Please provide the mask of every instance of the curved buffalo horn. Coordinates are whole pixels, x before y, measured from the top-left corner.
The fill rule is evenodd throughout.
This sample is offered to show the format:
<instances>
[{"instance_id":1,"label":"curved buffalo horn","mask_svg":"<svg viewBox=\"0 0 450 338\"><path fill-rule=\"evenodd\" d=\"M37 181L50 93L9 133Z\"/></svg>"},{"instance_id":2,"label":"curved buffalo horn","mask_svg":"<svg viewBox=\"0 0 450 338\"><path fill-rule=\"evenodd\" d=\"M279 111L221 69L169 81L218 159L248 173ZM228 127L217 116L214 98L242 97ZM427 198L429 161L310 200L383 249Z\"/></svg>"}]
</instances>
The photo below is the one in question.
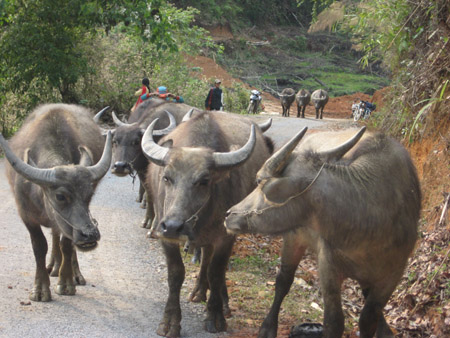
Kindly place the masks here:
<instances>
[{"instance_id":1,"label":"curved buffalo horn","mask_svg":"<svg viewBox=\"0 0 450 338\"><path fill-rule=\"evenodd\" d=\"M9 146L7 141L3 137L0 132L0 146L4 149L5 156L15 171L24 177L28 180L39 185L47 186L56 183L55 171L53 168L49 169L42 169L34 167L26 163L13 153Z\"/></svg>"},{"instance_id":2,"label":"curved buffalo horn","mask_svg":"<svg viewBox=\"0 0 450 338\"><path fill-rule=\"evenodd\" d=\"M105 107L96 114L93 119L95 123L99 124L100 123L100 119L103 113L108 109L109 109L109 106L107 106Z\"/></svg>"},{"instance_id":3,"label":"curved buffalo horn","mask_svg":"<svg viewBox=\"0 0 450 338\"><path fill-rule=\"evenodd\" d=\"M284 167L290 155L296 147L305 134L308 128L305 127L299 132L281 148L268 159L264 165L264 169L265 167L272 176L280 172Z\"/></svg>"},{"instance_id":4,"label":"curved buffalo horn","mask_svg":"<svg viewBox=\"0 0 450 338\"><path fill-rule=\"evenodd\" d=\"M189 120L192 116L194 109L195 108L191 108L184 116L181 122L185 122Z\"/></svg>"},{"instance_id":5,"label":"curved buffalo horn","mask_svg":"<svg viewBox=\"0 0 450 338\"><path fill-rule=\"evenodd\" d=\"M102 156L101 157L97 164L87 167L89 170L92 176L94 181L98 181L99 180L106 174L109 169L111 163L112 155L112 136L111 131L108 131Z\"/></svg>"},{"instance_id":6,"label":"curved buffalo horn","mask_svg":"<svg viewBox=\"0 0 450 338\"><path fill-rule=\"evenodd\" d=\"M269 118L269 120L263 123L259 124L259 126L261 130L263 133L269 129L271 127L272 123L272 118Z\"/></svg>"},{"instance_id":7,"label":"curved buffalo horn","mask_svg":"<svg viewBox=\"0 0 450 338\"><path fill-rule=\"evenodd\" d=\"M144 155L151 161L156 164L161 166L165 166L166 162L166 157L169 151L169 148L162 147L155 143L153 137L153 129L155 125L159 119L157 117L147 128L142 138L141 145Z\"/></svg>"},{"instance_id":8,"label":"curved buffalo horn","mask_svg":"<svg viewBox=\"0 0 450 338\"><path fill-rule=\"evenodd\" d=\"M125 123L120 120L116 115L114 111L112 113L113 120L115 124L119 127L124 126L129 126L132 124Z\"/></svg>"},{"instance_id":9,"label":"curved buffalo horn","mask_svg":"<svg viewBox=\"0 0 450 338\"><path fill-rule=\"evenodd\" d=\"M348 152L360 139L364 133L366 129L365 125L350 139L343 144L333 149L332 149L325 151L320 152L319 155L322 158L326 161L334 160L338 160Z\"/></svg>"},{"instance_id":10,"label":"curved buffalo horn","mask_svg":"<svg viewBox=\"0 0 450 338\"><path fill-rule=\"evenodd\" d=\"M249 138L246 144L238 150L224 153L220 152L214 152L213 157L216 169L226 169L241 164L249 158L253 151L256 143L256 138L255 127L252 123L251 130Z\"/></svg>"},{"instance_id":11,"label":"curved buffalo horn","mask_svg":"<svg viewBox=\"0 0 450 338\"><path fill-rule=\"evenodd\" d=\"M153 133L154 136L162 136L166 135L176 128L176 121L174 117L169 111L165 110L169 118L169 126L163 129L158 130L154 130Z\"/></svg>"}]
</instances>

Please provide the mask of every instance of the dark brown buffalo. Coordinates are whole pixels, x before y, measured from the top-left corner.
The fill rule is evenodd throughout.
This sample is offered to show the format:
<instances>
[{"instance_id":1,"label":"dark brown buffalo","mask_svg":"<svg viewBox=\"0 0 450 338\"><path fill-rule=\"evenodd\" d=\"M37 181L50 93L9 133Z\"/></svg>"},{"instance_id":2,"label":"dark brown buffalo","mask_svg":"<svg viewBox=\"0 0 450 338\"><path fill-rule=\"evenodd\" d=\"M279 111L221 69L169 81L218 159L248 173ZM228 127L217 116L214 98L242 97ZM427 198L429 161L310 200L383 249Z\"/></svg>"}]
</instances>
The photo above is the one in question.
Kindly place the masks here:
<instances>
[{"instance_id":1,"label":"dark brown buffalo","mask_svg":"<svg viewBox=\"0 0 450 338\"><path fill-rule=\"evenodd\" d=\"M318 89L311 94L311 100L313 103L315 108L316 114L316 119L322 119L323 117L323 110L329 99L329 95L328 95L327 91L326 91L322 89Z\"/></svg>"},{"instance_id":2,"label":"dark brown buffalo","mask_svg":"<svg viewBox=\"0 0 450 338\"><path fill-rule=\"evenodd\" d=\"M254 175L270 154L272 146L271 140L263 136L261 129L248 119L233 114L218 112L209 112L200 114L180 125L156 145L151 136L155 121L149 126L142 140L143 151L151 162L147 174L146 187L155 208L155 235L160 238L168 266L169 295L162 320L156 333L163 336L179 337L181 328L180 290L184 280L185 271L178 243L187 241L196 247L202 247L202 261L199 277L191 298L204 298L209 284L211 292L207 304L207 316L205 322L205 329L210 332L226 331L226 323L223 306L228 313L228 298L225 282L225 274L235 237L227 234L223 223L226 210L239 201L255 186Z\"/></svg>"},{"instance_id":3,"label":"dark brown buffalo","mask_svg":"<svg viewBox=\"0 0 450 338\"><path fill-rule=\"evenodd\" d=\"M305 116L305 110L311 99L311 95L309 91L305 89L300 89L297 93L295 99L296 99L297 107L297 117L300 117L300 112L303 119Z\"/></svg>"},{"instance_id":4,"label":"dark brown buffalo","mask_svg":"<svg viewBox=\"0 0 450 338\"><path fill-rule=\"evenodd\" d=\"M415 245L421 204L421 192L415 168L407 151L396 141L382 134L368 134L360 141L364 128L351 138L350 132L314 134L293 151L305 132L305 128L268 160L257 174L258 187L242 201L230 209L226 221L226 227L232 233L248 232L270 234L282 234L284 238L281 269L277 277L275 296L272 306L260 329L259 337L276 337L278 317L281 304L293 281L296 269L307 247L312 248L317 254L321 289L324 301L324 328L323 337L341 337L344 330L344 317L341 306L341 284L345 278L351 278L360 283L365 301L359 320L360 338L379 337L394 337L381 312L402 276L407 260Z\"/></svg>"},{"instance_id":5,"label":"dark brown buffalo","mask_svg":"<svg viewBox=\"0 0 450 338\"><path fill-rule=\"evenodd\" d=\"M0 133L0 143L10 164L6 166L6 173L17 204L19 214L30 234L37 267L34 287L29 298L34 301L51 301L49 273L44 265L48 248L46 239L40 226L50 227L57 243L61 234L59 256L62 256L62 262L59 272L59 280L55 290L60 295L75 295L74 276L81 279L73 245L80 250L88 251L95 248L100 237L97 222L92 217L89 211L89 205L97 183L108 171L111 160L111 135L108 135L106 145L99 129L92 119L93 115L81 106L62 104L50 104L41 106L28 116L22 127L10 141L9 146Z\"/></svg>"},{"instance_id":6,"label":"dark brown buffalo","mask_svg":"<svg viewBox=\"0 0 450 338\"><path fill-rule=\"evenodd\" d=\"M289 117L290 113L290 108L292 104L295 100L295 93L294 89L290 88L286 88L284 89L283 89L280 95L280 100L282 107L282 116L285 117Z\"/></svg>"},{"instance_id":7,"label":"dark brown buffalo","mask_svg":"<svg viewBox=\"0 0 450 338\"><path fill-rule=\"evenodd\" d=\"M145 179L148 162L143 153L141 147L141 140L145 130L152 121L157 118L159 119L154 134L155 138L159 139L173 129L180 123L188 111L194 108L185 104L167 102L158 98L150 99L139 105L137 109L133 112L127 122L121 122L113 112L113 119L117 127L112 131L113 137L113 156L114 160L111 170L112 173L118 176L124 176L137 174L141 183L137 201L143 202L142 206L145 208L144 188L142 183ZM142 223L142 227L150 227L147 215ZM102 110L95 118L96 122L98 123L103 112Z\"/></svg>"}]
</instances>

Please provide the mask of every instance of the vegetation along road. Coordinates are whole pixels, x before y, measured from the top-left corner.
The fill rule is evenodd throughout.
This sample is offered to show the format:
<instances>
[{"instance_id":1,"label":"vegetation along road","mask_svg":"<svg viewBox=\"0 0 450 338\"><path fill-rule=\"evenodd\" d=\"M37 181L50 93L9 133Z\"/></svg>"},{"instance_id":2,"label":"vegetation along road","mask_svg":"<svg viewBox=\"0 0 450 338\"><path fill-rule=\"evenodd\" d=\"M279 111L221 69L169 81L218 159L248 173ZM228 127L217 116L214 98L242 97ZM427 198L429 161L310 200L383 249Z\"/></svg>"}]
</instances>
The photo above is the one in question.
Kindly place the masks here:
<instances>
[{"instance_id":1,"label":"vegetation along road","mask_svg":"<svg viewBox=\"0 0 450 338\"><path fill-rule=\"evenodd\" d=\"M103 179L91 204L92 216L97 219L102 237L96 250L79 254L80 268L87 282L86 286L77 286L76 296L59 296L52 290L53 300L48 303L30 302L28 296L33 284L35 265L29 235L17 212L14 200L5 176L5 158L0 163L0 260L1 264L0 281L1 298L0 307L0 337L157 337L155 332L162 315L167 294L166 264L158 243L145 237L146 231L138 226L145 213L135 201L139 182L132 183L132 178L119 178L108 173ZM319 121L312 119L282 118L274 116L274 122L267 134L273 138L277 148L304 126L316 129L350 127L350 122L326 119ZM203 329L204 305L189 303L187 297L193 286L193 276L187 276L182 291L182 337L211 337ZM260 122L267 120L267 116L260 115L252 117ZM56 277L51 277L52 288L57 283ZM50 245L50 231L46 230L46 235Z\"/></svg>"}]
</instances>

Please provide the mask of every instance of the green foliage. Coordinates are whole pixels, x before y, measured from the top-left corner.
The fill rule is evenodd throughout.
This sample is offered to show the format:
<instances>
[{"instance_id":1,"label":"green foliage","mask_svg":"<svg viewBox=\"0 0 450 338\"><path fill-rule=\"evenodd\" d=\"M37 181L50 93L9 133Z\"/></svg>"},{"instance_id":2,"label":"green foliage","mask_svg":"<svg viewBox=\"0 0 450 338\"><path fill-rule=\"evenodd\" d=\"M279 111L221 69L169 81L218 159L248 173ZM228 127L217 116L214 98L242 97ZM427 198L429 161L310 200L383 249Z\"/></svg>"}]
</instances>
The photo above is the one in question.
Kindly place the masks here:
<instances>
[{"instance_id":1,"label":"green foliage","mask_svg":"<svg viewBox=\"0 0 450 338\"><path fill-rule=\"evenodd\" d=\"M423 114L429 110L432 106L438 103L440 103L446 100L447 99L443 96L446 92L447 85L448 85L450 80L447 79L442 85L441 88L439 97L427 99L423 101L416 103L416 105L420 105L425 102L427 102L427 104L421 108L417 115L416 116L412 125L409 134L409 143L413 143L413 134L416 130L416 128L415 128Z\"/></svg>"},{"instance_id":2,"label":"green foliage","mask_svg":"<svg viewBox=\"0 0 450 338\"><path fill-rule=\"evenodd\" d=\"M207 25L224 24L230 24L234 28L250 27L254 25L265 25L269 22L274 25L286 25L290 24L299 25L307 25L311 19L310 14L314 1L308 0L303 1L300 7L297 0L285 0L281 1L265 0L225 0L220 1L212 0L174 0L173 2L177 7L188 8L189 6L197 8L202 13L198 16L202 22Z\"/></svg>"},{"instance_id":3,"label":"green foliage","mask_svg":"<svg viewBox=\"0 0 450 338\"><path fill-rule=\"evenodd\" d=\"M191 24L197 11L193 8L184 11L176 8L164 1L97 1L63 0L58 2L47 0L26 0L22 1L4 0L0 2L0 85L0 124L5 132L13 131L25 114L41 102L56 102L81 103L97 107L109 104L127 112L135 99L131 95L140 85L141 77L158 72L164 63L172 63L172 77L176 78L182 64L181 53L194 53L205 47L216 50L211 39L202 29ZM179 76L174 83L174 90L178 90L182 81ZM170 77L163 79L171 81Z\"/></svg>"},{"instance_id":4,"label":"green foliage","mask_svg":"<svg viewBox=\"0 0 450 338\"><path fill-rule=\"evenodd\" d=\"M412 32L406 25L414 16L413 4L407 0L384 1L372 0L364 1L364 5L360 6L356 12L348 15L349 20L356 24L350 25L355 35L362 43L364 54L360 61L364 66L368 66L370 62L381 60L395 69L405 52L410 48L415 32Z\"/></svg>"}]
</instances>

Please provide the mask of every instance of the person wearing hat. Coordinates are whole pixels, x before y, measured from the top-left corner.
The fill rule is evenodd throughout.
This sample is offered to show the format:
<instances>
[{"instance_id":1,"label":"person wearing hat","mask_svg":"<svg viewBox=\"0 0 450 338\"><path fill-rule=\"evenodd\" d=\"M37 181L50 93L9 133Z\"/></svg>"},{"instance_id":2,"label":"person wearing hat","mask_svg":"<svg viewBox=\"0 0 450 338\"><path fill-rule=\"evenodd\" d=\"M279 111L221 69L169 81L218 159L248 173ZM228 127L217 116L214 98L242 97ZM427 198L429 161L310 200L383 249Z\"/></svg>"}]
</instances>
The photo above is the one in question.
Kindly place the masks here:
<instances>
[{"instance_id":1,"label":"person wearing hat","mask_svg":"<svg viewBox=\"0 0 450 338\"><path fill-rule=\"evenodd\" d=\"M141 96L141 99L144 100L154 97L157 97L164 100L179 103L183 103L184 101L182 97L167 92L167 88L165 86L161 86L157 88L156 92L152 93L148 93Z\"/></svg>"},{"instance_id":2,"label":"person wearing hat","mask_svg":"<svg viewBox=\"0 0 450 338\"><path fill-rule=\"evenodd\" d=\"M142 87L137 92L136 90L135 96L138 96L137 102L135 104L132 108L131 111L134 111L141 102L142 104L143 100L141 98L142 95L146 94L151 92L149 85L149 79L145 77L145 78L142 79Z\"/></svg>"},{"instance_id":3,"label":"person wearing hat","mask_svg":"<svg viewBox=\"0 0 450 338\"><path fill-rule=\"evenodd\" d=\"M215 87L211 88L205 101L205 106L206 110L223 110L223 95L221 87L220 89L221 82L218 78L215 81Z\"/></svg>"}]
</instances>

